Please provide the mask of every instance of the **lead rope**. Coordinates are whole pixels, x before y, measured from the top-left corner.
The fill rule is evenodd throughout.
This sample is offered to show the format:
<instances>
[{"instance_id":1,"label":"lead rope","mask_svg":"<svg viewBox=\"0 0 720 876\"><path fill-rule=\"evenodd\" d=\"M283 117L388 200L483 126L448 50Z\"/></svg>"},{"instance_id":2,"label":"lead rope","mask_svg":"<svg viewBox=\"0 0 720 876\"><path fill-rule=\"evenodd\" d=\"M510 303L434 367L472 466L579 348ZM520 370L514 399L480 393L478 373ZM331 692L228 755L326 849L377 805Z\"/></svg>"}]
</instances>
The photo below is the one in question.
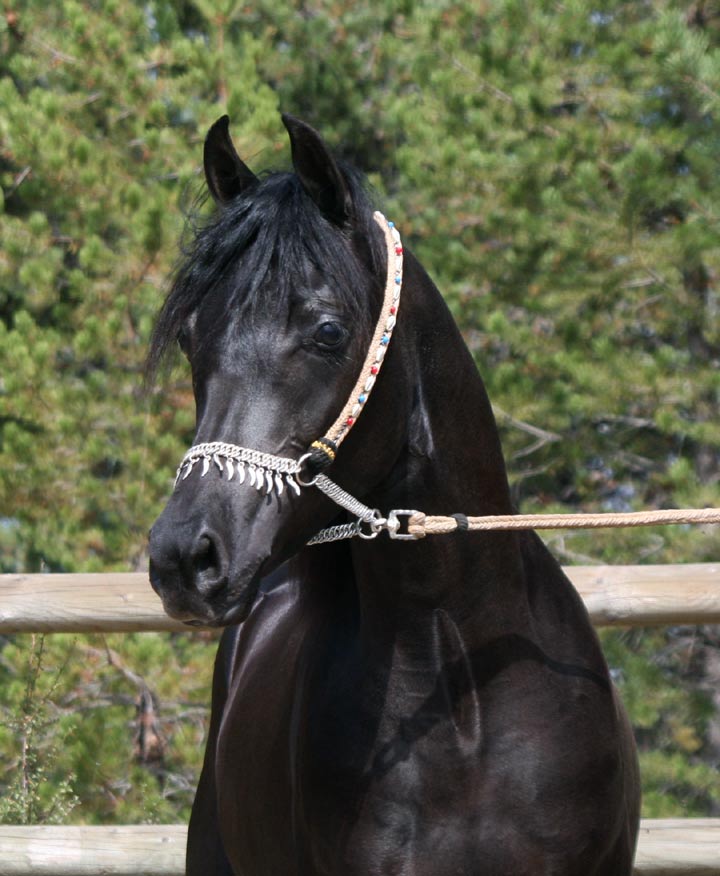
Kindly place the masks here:
<instances>
[{"instance_id":1,"label":"lead rope","mask_svg":"<svg viewBox=\"0 0 720 876\"><path fill-rule=\"evenodd\" d=\"M609 513L557 514L495 515L471 517L460 514L449 516L426 515L415 510L408 515L407 532L414 538L422 538L428 535L441 534L457 531L475 531L541 529L586 529L632 527L678 524L720 524L720 509L707 508L703 509L669 509L635 512Z\"/></svg>"},{"instance_id":2,"label":"lead rope","mask_svg":"<svg viewBox=\"0 0 720 876\"><path fill-rule=\"evenodd\" d=\"M447 534L454 532L572 529L626 528L678 524L703 525L720 524L720 509L669 509L637 512L615 513L503 515L469 516L458 514L449 516L429 515L415 510L395 509L384 519L378 511L362 506L367 513L354 522L324 529L309 541L308 546L357 536L370 540L386 529L391 539L418 540L430 535ZM406 518L406 531L402 531L401 518ZM337 501L319 482L317 486ZM341 492L347 494L326 478L327 482ZM367 524L367 532L363 528L363 523Z\"/></svg>"}]
</instances>

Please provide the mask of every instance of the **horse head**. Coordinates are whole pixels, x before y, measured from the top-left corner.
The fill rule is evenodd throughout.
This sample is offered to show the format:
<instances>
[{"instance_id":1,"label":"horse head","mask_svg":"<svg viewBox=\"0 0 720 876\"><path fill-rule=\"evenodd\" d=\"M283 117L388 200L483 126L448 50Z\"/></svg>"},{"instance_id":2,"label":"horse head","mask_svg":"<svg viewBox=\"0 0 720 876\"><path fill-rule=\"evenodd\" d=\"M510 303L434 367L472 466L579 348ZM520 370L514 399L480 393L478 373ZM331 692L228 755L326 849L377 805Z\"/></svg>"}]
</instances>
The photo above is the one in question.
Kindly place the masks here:
<instances>
[{"instance_id":1,"label":"horse head","mask_svg":"<svg viewBox=\"0 0 720 876\"><path fill-rule=\"evenodd\" d=\"M151 344L150 363L154 367L176 339L190 364L196 407L196 432L193 448L180 466L174 492L150 533L150 579L169 614L190 623L221 625L240 622L249 611L263 577L302 548L309 538L337 514L335 506L315 490L299 488L304 473L294 467L335 420L357 382L382 304L389 256L382 229L378 226L358 175L335 160L319 135L310 126L289 116L282 116L290 138L294 171L257 177L238 156L229 134L227 116L218 120L209 131L203 152L206 184L217 206L213 219L199 228L159 315ZM382 423L378 412L409 403L400 380L384 376L360 421L332 464L333 477L364 493L388 472L402 443L401 417ZM394 343L383 372L398 371L403 356ZM333 458L335 447L332 441L320 449Z\"/></svg>"}]
</instances>

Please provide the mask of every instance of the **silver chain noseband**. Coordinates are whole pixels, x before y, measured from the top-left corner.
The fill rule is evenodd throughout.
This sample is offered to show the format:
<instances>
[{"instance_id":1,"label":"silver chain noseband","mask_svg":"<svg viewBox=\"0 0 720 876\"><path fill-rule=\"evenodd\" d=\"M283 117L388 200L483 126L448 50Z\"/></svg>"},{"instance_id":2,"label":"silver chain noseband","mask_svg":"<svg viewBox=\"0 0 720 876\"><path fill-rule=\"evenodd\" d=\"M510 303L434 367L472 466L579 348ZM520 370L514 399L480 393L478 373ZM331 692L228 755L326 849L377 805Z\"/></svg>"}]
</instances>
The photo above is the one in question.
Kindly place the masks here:
<instances>
[{"instance_id":1,"label":"silver chain noseband","mask_svg":"<svg viewBox=\"0 0 720 876\"><path fill-rule=\"evenodd\" d=\"M294 476L299 472L300 466L298 462L289 458L280 457L254 450L223 442L212 442L193 446L185 455L177 471L176 482L187 479L196 464L201 461L201 477L206 475L212 462L216 465L221 474L226 473L230 482L237 473L238 481L241 485L247 478L250 486L254 486L258 491L267 494L274 490L281 496L287 484L298 496L301 488Z\"/></svg>"}]
</instances>

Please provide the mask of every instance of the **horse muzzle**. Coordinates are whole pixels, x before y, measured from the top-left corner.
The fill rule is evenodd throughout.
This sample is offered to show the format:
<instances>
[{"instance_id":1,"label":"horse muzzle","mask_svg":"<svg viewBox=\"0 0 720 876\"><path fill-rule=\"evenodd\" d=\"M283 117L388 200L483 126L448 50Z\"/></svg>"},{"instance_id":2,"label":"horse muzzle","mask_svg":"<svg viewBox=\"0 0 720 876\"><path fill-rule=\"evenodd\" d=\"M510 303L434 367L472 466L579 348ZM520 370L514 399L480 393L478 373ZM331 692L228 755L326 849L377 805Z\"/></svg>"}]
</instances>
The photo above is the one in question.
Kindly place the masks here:
<instances>
[{"instance_id":1,"label":"horse muzzle","mask_svg":"<svg viewBox=\"0 0 720 876\"><path fill-rule=\"evenodd\" d=\"M170 617L191 625L222 626L241 622L251 608L261 580L261 570L265 557L251 557L250 552L244 553L242 565L233 555L227 538L207 522L174 514L171 502L152 527L149 540L149 574L151 586L162 599L164 609Z\"/></svg>"}]
</instances>

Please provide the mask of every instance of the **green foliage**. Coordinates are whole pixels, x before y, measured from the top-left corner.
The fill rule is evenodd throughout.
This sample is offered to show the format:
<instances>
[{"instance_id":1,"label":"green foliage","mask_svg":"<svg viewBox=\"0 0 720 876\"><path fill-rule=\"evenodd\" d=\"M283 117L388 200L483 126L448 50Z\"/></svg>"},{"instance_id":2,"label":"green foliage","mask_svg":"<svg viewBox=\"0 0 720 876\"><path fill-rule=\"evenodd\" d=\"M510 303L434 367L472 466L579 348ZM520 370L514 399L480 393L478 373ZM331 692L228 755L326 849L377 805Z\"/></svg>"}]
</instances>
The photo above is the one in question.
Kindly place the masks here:
<instances>
[{"instance_id":1,"label":"green foliage","mask_svg":"<svg viewBox=\"0 0 720 876\"><path fill-rule=\"evenodd\" d=\"M50 823L64 823L78 802L72 790L74 776L57 770L61 747L66 743L65 734L57 732L52 711L59 675L54 675L48 685L43 676L44 638L34 638L25 653L26 664L24 677L10 682L6 690L9 699L15 708L6 710L0 743L4 749L15 753L14 771L0 802L0 823L21 824Z\"/></svg>"},{"instance_id":2,"label":"green foliage","mask_svg":"<svg viewBox=\"0 0 720 876\"><path fill-rule=\"evenodd\" d=\"M617 682L625 705L631 718L640 750L641 771L643 782L643 811L646 817L699 816L712 812L720 796L720 777L711 759L703 757L710 722L717 717L709 693L697 686L698 660L703 651L703 644L692 630L679 628L668 633L651 630L626 632L604 631L602 637L606 657L618 674Z\"/></svg>"},{"instance_id":3,"label":"green foliage","mask_svg":"<svg viewBox=\"0 0 720 876\"><path fill-rule=\"evenodd\" d=\"M164 823L187 819L202 758L214 636L146 634L78 637L57 634L46 638L19 636L3 645L0 667L0 748L3 752L4 773L0 776L0 821L7 823L52 823L70 820L86 823Z\"/></svg>"},{"instance_id":4,"label":"green foliage","mask_svg":"<svg viewBox=\"0 0 720 876\"><path fill-rule=\"evenodd\" d=\"M187 373L173 370L158 390L142 394L142 368L150 327L173 265L187 207L197 191L202 139L209 124L228 110L239 152L257 170L282 163L287 153L277 110L286 109L316 125L345 156L367 171L386 207L443 291L480 366L498 414L515 495L526 511L720 505L720 325L718 232L720 45L713 3L675 0L542 3L406 0L402 2L181 0L24 0L0 15L0 470L0 571L88 571L144 567L145 534L169 489L174 468L192 434L192 401ZM189 636L51 637L33 648L27 638L0 642L0 751L15 770L0 774L3 819L31 821L67 817L88 822L185 819L201 752L203 720L197 704L207 702L211 642ZM619 673L642 749L647 814L717 812L719 790L711 772L710 726L719 721L700 685L701 672L677 662L677 631L605 636L611 666ZM551 548L566 562L717 562L719 529L670 529L551 536ZM136 704L160 722L162 758L135 757Z\"/></svg>"},{"instance_id":5,"label":"green foliage","mask_svg":"<svg viewBox=\"0 0 720 876\"><path fill-rule=\"evenodd\" d=\"M680 814L684 817L702 817L712 810L720 794L720 781L717 770L697 760L693 762L679 753L668 753L655 750L642 752L640 758L640 765L644 788L643 811L646 817L675 817Z\"/></svg>"}]
</instances>

